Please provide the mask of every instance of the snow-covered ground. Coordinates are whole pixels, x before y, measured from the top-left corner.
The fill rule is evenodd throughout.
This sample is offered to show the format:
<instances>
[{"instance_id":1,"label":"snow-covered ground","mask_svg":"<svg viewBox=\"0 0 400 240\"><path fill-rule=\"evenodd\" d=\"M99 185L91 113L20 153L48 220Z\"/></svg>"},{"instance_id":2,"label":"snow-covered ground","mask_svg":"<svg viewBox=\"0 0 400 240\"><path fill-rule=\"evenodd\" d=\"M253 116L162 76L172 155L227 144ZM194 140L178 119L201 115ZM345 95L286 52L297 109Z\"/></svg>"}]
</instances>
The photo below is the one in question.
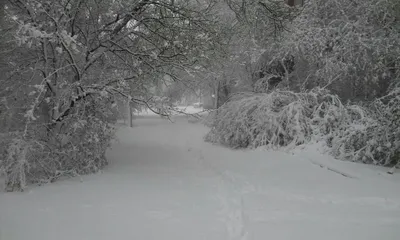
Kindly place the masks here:
<instances>
[{"instance_id":1,"label":"snow-covered ground","mask_svg":"<svg viewBox=\"0 0 400 240\"><path fill-rule=\"evenodd\" d=\"M319 154L313 148L307 148L294 154L261 150L249 151L234 151L203 142L202 138L208 129L200 124L188 124L186 117L176 117L175 123L156 117L149 116L136 119L134 128L121 127L118 132L119 140L108 154L110 165L100 174L67 180L40 187L33 187L22 193L0 193L0 240L104 240L117 239L226 240L278 240L282 239L317 240L396 240L400 239L400 173L393 175L386 174L385 169L333 160Z\"/></svg>"}]
</instances>

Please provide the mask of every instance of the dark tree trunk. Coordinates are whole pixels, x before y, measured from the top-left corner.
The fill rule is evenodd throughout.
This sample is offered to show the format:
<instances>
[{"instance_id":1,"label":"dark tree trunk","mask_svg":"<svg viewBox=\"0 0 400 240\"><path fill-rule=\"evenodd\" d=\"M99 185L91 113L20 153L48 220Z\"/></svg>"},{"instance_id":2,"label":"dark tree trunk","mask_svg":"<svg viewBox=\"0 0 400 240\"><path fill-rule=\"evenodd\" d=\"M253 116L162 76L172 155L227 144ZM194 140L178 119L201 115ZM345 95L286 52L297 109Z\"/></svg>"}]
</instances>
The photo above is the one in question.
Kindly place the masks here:
<instances>
[{"instance_id":1,"label":"dark tree trunk","mask_svg":"<svg viewBox=\"0 0 400 240\"><path fill-rule=\"evenodd\" d=\"M3 25L4 16L5 14L4 10L5 4L5 0L0 0L0 29L2 29Z\"/></svg>"},{"instance_id":2,"label":"dark tree trunk","mask_svg":"<svg viewBox=\"0 0 400 240\"><path fill-rule=\"evenodd\" d=\"M217 86L215 90L215 109L218 109L219 107L219 101L220 93L219 95L220 89L220 81L218 81L217 84Z\"/></svg>"}]
</instances>

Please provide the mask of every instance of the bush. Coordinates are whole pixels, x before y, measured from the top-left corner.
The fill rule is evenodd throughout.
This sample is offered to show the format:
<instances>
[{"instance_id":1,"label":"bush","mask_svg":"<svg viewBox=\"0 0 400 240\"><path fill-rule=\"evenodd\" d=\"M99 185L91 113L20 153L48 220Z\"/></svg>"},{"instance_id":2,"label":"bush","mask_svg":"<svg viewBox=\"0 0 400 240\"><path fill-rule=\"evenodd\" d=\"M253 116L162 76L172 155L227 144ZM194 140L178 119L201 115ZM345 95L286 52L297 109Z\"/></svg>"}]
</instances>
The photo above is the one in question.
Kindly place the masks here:
<instances>
[{"instance_id":1,"label":"bush","mask_svg":"<svg viewBox=\"0 0 400 240\"><path fill-rule=\"evenodd\" d=\"M40 184L45 183L52 182L62 177L93 173L97 172L108 164L105 155L106 151L114 134L114 130L106 104L100 99L95 100L83 102L77 107L75 112L67 117L60 123L57 124L53 123L45 126L35 123L28 125L25 132L17 132L4 134L4 142L0 142L0 170L5 176L5 186L7 191L23 190L27 184L36 183Z\"/></svg>"},{"instance_id":2,"label":"bush","mask_svg":"<svg viewBox=\"0 0 400 240\"><path fill-rule=\"evenodd\" d=\"M323 132L328 132L339 119L334 112L343 107L337 97L322 89L316 89L306 93L296 93L289 91L275 91L268 94L256 94L253 96L234 99L221 107L217 113L210 132L206 137L206 141L217 142L230 147L236 148L240 148L264 146L278 147L285 146L294 146L308 142L312 139L314 133L313 129L316 125Z\"/></svg>"},{"instance_id":3,"label":"bush","mask_svg":"<svg viewBox=\"0 0 400 240\"><path fill-rule=\"evenodd\" d=\"M22 189L25 187L26 179L27 163L27 159L30 149L30 145L22 139L18 138L11 139L8 135L7 138L12 141L8 143L3 142L3 146L0 163L0 169L3 174L5 174L6 190L11 191Z\"/></svg>"},{"instance_id":4,"label":"bush","mask_svg":"<svg viewBox=\"0 0 400 240\"><path fill-rule=\"evenodd\" d=\"M331 139L328 146L333 147L331 151L334 156L341 159L386 166L393 166L400 163L400 88L396 88L386 96L376 100L368 107L368 111L364 110L358 119L352 122L345 128L339 129Z\"/></svg>"},{"instance_id":5,"label":"bush","mask_svg":"<svg viewBox=\"0 0 400 240\"><path fill-rule=\"evenodd\" d=\"M284 147L293 147L313 141L324 141L331 150L332 155L340 159L386 166L391 166L399 163L400 149L400 100L400 89L393 90L389 95L376 101L368 107L363 107L356 105L343 105L338 97L323 89L317 88L305 93L297 93L289 91L275 91L268 94L256 94L252 96L238 97L228 102L217 111L211 126L211 131L206 135L205 140L210 142L217 143L233 148L253 148L264 146L275 148Z\"/></svg>"}]
</instances>

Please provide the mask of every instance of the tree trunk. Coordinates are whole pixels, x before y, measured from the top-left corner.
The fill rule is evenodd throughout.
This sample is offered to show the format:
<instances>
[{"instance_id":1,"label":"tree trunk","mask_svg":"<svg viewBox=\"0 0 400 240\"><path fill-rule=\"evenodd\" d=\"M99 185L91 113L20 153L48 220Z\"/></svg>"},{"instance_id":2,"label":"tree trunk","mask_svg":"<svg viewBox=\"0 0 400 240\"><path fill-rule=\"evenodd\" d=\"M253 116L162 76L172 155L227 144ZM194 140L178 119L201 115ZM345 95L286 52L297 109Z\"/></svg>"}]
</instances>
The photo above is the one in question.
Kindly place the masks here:
<instances>
[{"instance_id":1,"label":"tree trunk","mask_svg":"<svg viewBox=\"0 0 400 240\"><path fill-rule=\"evenodd\" d=\"M133 123L132 112L132 108L130 102L128 101L127 105L128 109L127 111L128 115L128 120L130 128L131 127L133 127Z\"/></svg>"},{"instance_id":2,"label":"tree trunk","mask_svg":"<svg viewBox=\"0 0 400 240\"><path fill-rule=\"evenodd\" d=\"M129 107L130 112L129 117L130 115L130 126L132 129L133 125L133 114L132 109L133 108Z\"/></svg>"},{"instance_id":3,"label":"tree trunk","mask_svg":"<svg viewBox=\"0 0 400 240\"><path fill-rule=\"evenodd\" d=\"M220 82L218 79L217 84L215 91L215 100L214 105L215 103L215 109L218 109L219 107L219 98L220 86Z\"/></svg>"},{"instance_id":4,"label":"tree trunk","mask_svg":"<svg viewBox=\"0 0 400 240\"><path fill-rule=\"evenodd\" d=\"M7 0L0 0L0 29L2 29L3 25L3 23L5 12L4 13L5 1Z\"/></svg>"}]
</instances>

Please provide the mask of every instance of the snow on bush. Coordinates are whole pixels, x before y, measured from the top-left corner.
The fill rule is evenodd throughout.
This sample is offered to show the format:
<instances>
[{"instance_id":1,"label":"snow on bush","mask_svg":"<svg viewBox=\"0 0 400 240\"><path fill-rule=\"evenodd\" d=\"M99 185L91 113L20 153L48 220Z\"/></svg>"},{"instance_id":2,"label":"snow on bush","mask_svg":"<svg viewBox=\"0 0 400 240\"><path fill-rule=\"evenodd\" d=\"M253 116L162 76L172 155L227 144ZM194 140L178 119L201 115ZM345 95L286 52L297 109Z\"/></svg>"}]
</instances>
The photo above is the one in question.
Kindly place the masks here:
<instances>
[{"instance_id":1,"label":"snow on bush","mask_svg":"<svg viewBox=\"0 0 400 240\"><path fill-rule=\"evenodd\" d=\"M239 148L265 146L275 147L286 146L294 146L308 142L313 138L313 127L317 126L323 133L331 130L340 120L336 113L339 110L344 109L337 97L322 89L316 89L306 93L297 93L289 91L276 91L232 100L221 107L217 113L210 132L205 139L212 142L217 142L230 147Z\"/></svg>"},{"instance_id":2,"label":"snow on bush","mask_svg":"<svg viewBox=\"0 0 400 240\"><path fill-rule=\"evenodd\" d=\"M368 108L355 105L343 105L337 96L324 89L316 88L308 92L300 93L278 90L268 93L236 98L228 102L218 110L211 125L211 131L206 135L205 140L210 142L217 143L233 148L255 148L261 146L266 146L274 148L283 147L293 147L313 141L324 140L334 156L340 159L388 166L397 164L399 160L400 140L400 90L396 89L385 97L377 100Z\"/></svg>"},{"instance_id":3,"label":"snow on bush","mask_svg":"<svg viewBox=\"0 0 400 240\"><path fill-rule=\"evenodd\" d=\"M322 140L330 150L331 154L340 159L389 166L399 164L400 119L400 102L399 98L400 60L399 24L400 2L396 0L348 0L326 1L309 0L300 10L298 15L287 27L289 31L284 32L278 41L265 40L265 51L259 61L261 66L255 68L264 70L262 76L253 85L253 90L256 94L232 99L219 109L211 125L213 129L206 135L206 140L235 148L266 146L273 147L294 146L314 140ZM274 63L289 59L293 59L293 69L285 69L280 86L273 86L270 68L275 69ZM342 101L363 101L357 105L342 104ZM292 91L273 90L277 87L287 89Z\"/></svg>"},{"instance_id":4,"label":"snow on bush","mask_svg":"<svg viewBox=\"0 0 400 240\"><path fill-rule=\"evenodd\" d=\"M371 163L376 165L393 166L400 163L400 88L395 88L386 96L376 100L368 107L368 111L364 110L358 109L358 115L360 116L350 123L346 127L338 129L329 139L328 144L331 149L332 154L337 158L342 159L366 163Z\"/></svg>"},{"instance_id":5,"label":"snow on bush","mask_svg":"<svg viewBox=\"0 0 400 240\"><path fill-rule=\"evenodd\" d=\"M0 170L5 176L5 186L7 191L14 191L23 190L26 185L33 183L39 184L52 182L62 177L99 172L107 163L105 156L106 151L114 135L114 129L111 124L108 99L97 98L94 100L89 100L79 103L74 112L64 118L62 122L48 125L44 125L37 122L30 122L26 127L25 132L18 132L3 134L4 138L0 142Z\"/></svg>"},{"instance_id":6,"label":"snow on bush","mask_svg":"<svg viewBox=\"0 0 400 240\"><path fill-rule=\"evenodd\" d=\"M6 190L10 191L14 191L14 189L22 189L25 187L26 179L27 163L27 159L30 147L29 144L22 139L18 138L13 138L9 144L3 142L3 146L7 146L7 151L3 150L1 155L3 160L0 163L0 168L6 177Z\"/></svg>"}]
</instances>

